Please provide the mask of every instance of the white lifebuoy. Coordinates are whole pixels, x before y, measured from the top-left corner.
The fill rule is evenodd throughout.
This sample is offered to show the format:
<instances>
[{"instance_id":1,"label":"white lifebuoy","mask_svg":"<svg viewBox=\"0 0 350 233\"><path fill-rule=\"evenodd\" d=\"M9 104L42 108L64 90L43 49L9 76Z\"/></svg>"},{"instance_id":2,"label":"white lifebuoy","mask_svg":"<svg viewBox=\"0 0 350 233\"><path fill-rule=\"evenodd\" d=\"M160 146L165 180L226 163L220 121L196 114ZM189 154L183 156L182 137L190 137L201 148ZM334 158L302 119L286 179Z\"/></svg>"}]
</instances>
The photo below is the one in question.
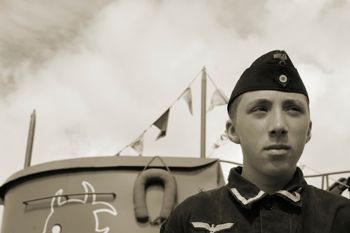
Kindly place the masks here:
<instances>
[{"instance_id":1,"label":"white lifebuoy","mask_svg":"<svg viewBox=\"0 0 350 233\"><path fill-rule=\"evenodd\" d=\"M167 171L163 169L157 169L153 168L151 169L147 169L141 172L136 179L134 186L134 193L133 191L135 215L138 222L145 222L150 221L146 201L146 194L147 186L152 182L156 181L161 183L164 187L164 192L162 205L158 219L157 217L157 222L161 222L166 219L167 219L175 205L176 201L177 191L176 181L174 177Z\"/></svg>"}]
</instances>

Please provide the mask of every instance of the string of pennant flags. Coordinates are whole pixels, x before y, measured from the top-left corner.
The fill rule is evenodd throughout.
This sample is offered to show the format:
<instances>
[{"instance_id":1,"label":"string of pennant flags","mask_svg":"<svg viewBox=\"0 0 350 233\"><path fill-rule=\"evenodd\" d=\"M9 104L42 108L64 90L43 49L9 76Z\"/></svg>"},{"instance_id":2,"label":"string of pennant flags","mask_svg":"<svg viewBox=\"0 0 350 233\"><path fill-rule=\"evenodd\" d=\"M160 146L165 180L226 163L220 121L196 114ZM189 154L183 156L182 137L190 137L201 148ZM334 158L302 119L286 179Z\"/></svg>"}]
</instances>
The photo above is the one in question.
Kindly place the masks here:
<instances>
[{"instance_id":1,"label":"string of pennant flags","mask_svg":"<svg viewBox=\"0 0 350 233\"><path fill-rule=\"evenodd\" d=\"M150 128L155 127L159 129L159 133L155 140L158 140L166 136L167 132L168 124L169 117L171 108L180 100L184 100L186 102L190 114L193 115L193 110L192 91L191 87L194 81L198 78L202 71L200 71L189 84L185 90L181 94L166 110L163 114L148 127L134 140L129 144L123 147L116 155L117 156L121 155L121 154L125 149L130 148L134 150L139 156L143 156L144 142L144 135ZM218 106L225 105L228 103L228 99L224 92L220 90L211 77L208 74L206 75L212 84L215 88L215 89L211 97L210 104L207 109L207 113L212 110ZM215 150L227 143L228 139L225 132L220 135L215 143L211 147L212 150Z\"/></svg>"}]
</instances>

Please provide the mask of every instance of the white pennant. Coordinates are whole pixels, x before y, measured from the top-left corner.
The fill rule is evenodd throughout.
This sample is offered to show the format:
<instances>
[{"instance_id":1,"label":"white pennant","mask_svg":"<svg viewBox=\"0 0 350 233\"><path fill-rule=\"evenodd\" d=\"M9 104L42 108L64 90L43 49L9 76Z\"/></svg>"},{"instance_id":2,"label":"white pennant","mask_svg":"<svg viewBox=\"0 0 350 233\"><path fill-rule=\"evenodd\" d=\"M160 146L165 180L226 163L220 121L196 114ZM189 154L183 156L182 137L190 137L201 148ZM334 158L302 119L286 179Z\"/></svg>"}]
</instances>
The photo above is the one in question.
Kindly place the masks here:
<instances>
[{"instance_id":1,"label":"white pennant","mask_svg":"<svg viewBox=\"0 0 350 233\"><path fill-rule=\"evenodd\" d=\"M212 150L216 150L217 149L227 142L228 138L226 134L224 133L222 134L221 134L219 138L217 140L212 146Z\"/></svg>"},{"instance_id":2,"label":"white pennant","mask_svg":"<svg viewBox=\"0 0 350 233\"><path fill-rule=\"evenodd\" d=\"M192 94L191 89L189 86L184 92L182 95L183 98L187 104L190 112L191 114L192 115L193 115L192 102Z\"/></svg>"},{"instance_id":3,"label":"white pennant","mask_svg":"<svg viewBox=\"0 0 350 233\"><path fill-rule=\"evenodd\" d=\"M142 155L143 153L143 145L144 137L143 139L144 134L142 134L142 135L138 137L135 141L130 144L130 147L136 151L139 155Z\"/></svg>"},{"instance_id":4,"label":"white pennant","mask_svg":"<svg viewBox=\"0 0 350 233\"><path fill-rule=\"evenodd\" d=\"M210 106L209 107L207 111L211 111L214 107L227 104L228 103L228 99L224 93L218 89L216 89L213 94L211 98Z\"/></svg>"}]
</instances>

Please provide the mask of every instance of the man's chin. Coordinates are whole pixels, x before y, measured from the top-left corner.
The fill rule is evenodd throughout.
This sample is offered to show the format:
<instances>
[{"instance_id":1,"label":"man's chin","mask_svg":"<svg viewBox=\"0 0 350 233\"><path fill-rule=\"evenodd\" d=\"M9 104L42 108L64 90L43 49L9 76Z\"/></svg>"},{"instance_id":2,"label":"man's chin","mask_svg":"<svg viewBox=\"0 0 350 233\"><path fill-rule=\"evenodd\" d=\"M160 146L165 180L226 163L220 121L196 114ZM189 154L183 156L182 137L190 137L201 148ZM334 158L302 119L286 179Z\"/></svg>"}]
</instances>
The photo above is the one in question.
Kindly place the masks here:
<instances>
[{"instance_id":1,"label":"man's chin","mask_svg":"<svg viewBox=\"0 0 350 233\"><path fill-rule=\"evenodd\" d=\"M295 172L296 168L296 166L291 166L286 165L284 166L268 166L265 170L264 172L266 176L269 176L273 178L279 178L288 177L292 176Z\"/></svg>"}]
</instances>

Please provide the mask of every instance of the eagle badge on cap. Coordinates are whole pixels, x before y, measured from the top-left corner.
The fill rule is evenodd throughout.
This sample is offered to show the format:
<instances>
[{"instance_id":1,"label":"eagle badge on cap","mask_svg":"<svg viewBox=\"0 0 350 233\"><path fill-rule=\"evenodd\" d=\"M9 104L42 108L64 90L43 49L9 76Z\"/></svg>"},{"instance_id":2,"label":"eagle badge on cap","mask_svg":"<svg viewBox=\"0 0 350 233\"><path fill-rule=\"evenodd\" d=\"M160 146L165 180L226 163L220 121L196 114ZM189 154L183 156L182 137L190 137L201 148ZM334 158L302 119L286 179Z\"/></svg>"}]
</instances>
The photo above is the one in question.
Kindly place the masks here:
<instances>
[{"instance_id":1,"label":"eagle badge on cap","mask_svg":"<svg viewBox=\"0 0 350 233\"><path fill-rule=\"evenodd\" d=\"M273 58L275 59L279 59L280 60L279 63L281 65L286 65L286 60L287 62L288 58L287 54L284 52L280 53L277 53L273 54Z\"/></svg>"}]
</instances>

